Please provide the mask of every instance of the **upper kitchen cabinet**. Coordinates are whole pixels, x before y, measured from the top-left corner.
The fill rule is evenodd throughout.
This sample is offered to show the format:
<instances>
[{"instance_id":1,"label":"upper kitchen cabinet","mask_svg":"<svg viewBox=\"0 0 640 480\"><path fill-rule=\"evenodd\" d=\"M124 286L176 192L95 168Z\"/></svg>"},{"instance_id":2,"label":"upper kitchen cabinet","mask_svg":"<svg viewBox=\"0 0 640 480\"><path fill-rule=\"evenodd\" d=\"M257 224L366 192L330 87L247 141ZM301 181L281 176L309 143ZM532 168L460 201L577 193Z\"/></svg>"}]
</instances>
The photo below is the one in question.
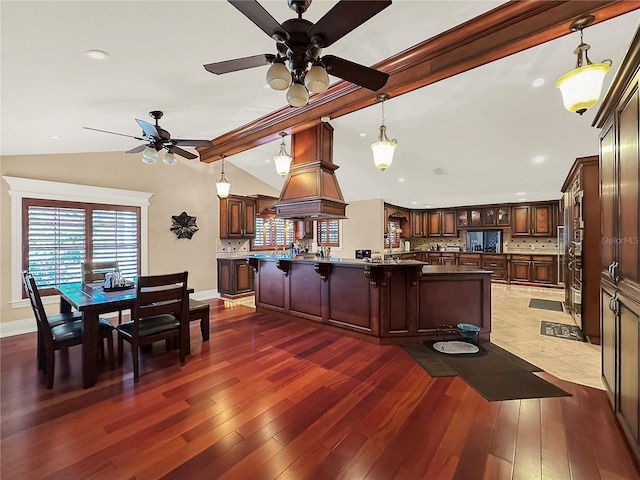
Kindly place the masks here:
<instances>
[{"instance_id":1,"label":"upper kitchen cabinet","mask_svg":"<svg viewBox=\"0 0 640 480\"><path fill-rule=\"evenodd\" d=\"M230 195L228 197L220 199L220 238L255 238L256 204L256 199L250 197L246 197Z\"/></svg>"},{"instance_id":2,"label":"upper kitchen cabinet","mask_svg":"<svg viewBox=\"0 0 640 480\"><path fill-rule=\"evenodd\" d=\"M428 231L428 237L457 236L456 211L450 210L435 210L426 212L426 220Z\"/></svg>"},{"instance_id":3,"label":"upper kitchen cabinet","mask_svg":"<svg viewBox=\"0 0 640 480\"><path fill-rule=\"evenodd\" d=\"M426 225L425 217L427 216L425 211L414 210L416 211L411 211L411 237L424 237L428 236Z\"/></svg>"},{"instance_id":4,"label":"upper kitchen cabinet","mask_svg":"<svg viewBox=\"0 0 640 480\"><path fill-rule=\"evenodd\" d=\"M512 236L524 236L555 237L557 234L556 225L559 206L559 202L551 202L549 203L544 203L516 206L512 207Z\"/></svg>"},{"instance_id":5,"label":"upper kitchen cabinet","mask_svg":"<svg viewBox=\"0 0 640 480\"><path fill-rule=\"evenodd\" d=\"M489 206L485 207L460 209L456 211L456 224L458 229L465 229L481 227L504 227L510 225L510 207L506 206Z\"/></svg>"},{"instance_id":6,"label":"upper kitchen cabinet","mask_svg":"<svg viewBox=\"0 0 640 480\"><path fill-rule=\"evenodd\" d=\"M497 226L507 226L511 225L511 207L499 207L495 210L497 210Z\"/></svg>"}]
</instances>

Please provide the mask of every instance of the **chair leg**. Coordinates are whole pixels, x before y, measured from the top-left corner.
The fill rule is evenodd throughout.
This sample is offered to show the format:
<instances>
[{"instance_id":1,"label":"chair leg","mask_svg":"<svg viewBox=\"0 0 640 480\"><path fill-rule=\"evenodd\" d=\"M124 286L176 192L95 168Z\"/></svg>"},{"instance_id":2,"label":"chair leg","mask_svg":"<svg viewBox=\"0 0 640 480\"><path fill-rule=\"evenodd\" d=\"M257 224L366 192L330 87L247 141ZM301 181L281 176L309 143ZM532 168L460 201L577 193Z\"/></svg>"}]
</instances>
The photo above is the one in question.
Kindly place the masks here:
<instances>
[{"instance_id":1,"label":"chair leg","mask_svg":"<svg viewBox=\"0 0 640 480\"><path fill-rule=\"evenodd\" d=\"M118 323L119 325L122 324L122 311L121 309L118 313Z\"/></svg>"},{"instance_id":2,"label":"chair leg","mask_svg":"<svg viewBox=\"0 0 640 480\"><path fill-rule=\"evenodd\" d=\"M185 365L186 354L187 354L186 350L188 349L191 350L185 344L183 341L181 334L176 338L178 339L180 360L181 365ZM187 338L187 342L191 339Z\"/></svg>"},{"instance_id":3,"label":"chair leg","mask_svg":"<svg viewBox=\"0 0 640 480\"><path fill-rule=\"evenodd\" d=\"M210 315L208 309L204 314L202 319L201 320L200 325L202 336L203 341L208 341L210 337L210 330L209 317Z\"/></svg>"},{"instance_id":4,"label":"chair leg","mask_svg":"<svg viewBox=\"0 0 640 480\"><path fill-rule=\"evenodd\" d=\"M122 365L123 363L123 340L122 336L118 333L118 365Z\"/></svg>"},{"instance_id":5,"label":"chair leg","mask_svg":"<svg viewBox=\"0 0 640 480\"><path fill-rule=\"evenodd\" d=\"M134 382L138 382L139 378L139 359L138 357L139 353L139 349L137 344L132 343L132 356L133 364L134 378Z\"/></svg>"},{"instance_id":6,"label":"chair leg","mask_svg":"<svg viewBox=\"0 0 640 480\"><path fill-rule=\"evenodd\" d=\"M109 332L106 337L107 343L107 347L109 358L109 362L110 370L115 370L115 363L114 346L113 337L111 332Z\"/></svg>"},{"instance_id":7,"label":"chair leg","mask_svg":"<svg viewBox=\"0 0 640 480\"><path fill-rule=\"evenodd\" d=\"M52 349L46 352L46 360L45 369L46 375L47 389L52 389L54 380L55 360L55 351Z\"/></svg>"}]
</instances>

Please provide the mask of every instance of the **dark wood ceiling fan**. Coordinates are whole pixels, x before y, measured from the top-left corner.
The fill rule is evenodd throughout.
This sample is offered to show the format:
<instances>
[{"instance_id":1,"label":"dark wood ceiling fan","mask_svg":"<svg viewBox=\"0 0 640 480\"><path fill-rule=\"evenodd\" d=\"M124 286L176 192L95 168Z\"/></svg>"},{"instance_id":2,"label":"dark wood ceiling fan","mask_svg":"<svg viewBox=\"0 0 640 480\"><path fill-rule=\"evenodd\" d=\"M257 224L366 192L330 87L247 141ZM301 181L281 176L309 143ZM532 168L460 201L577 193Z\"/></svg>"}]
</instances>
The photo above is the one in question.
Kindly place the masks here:
<instances>
[{"instance_id":1,"label":"dark wood ceiling fan","mask_svg":"<svg viewBox=\"0 0 640 480\"><path fill-rule=\"evenodd\" d=\"M218 75L265 65L271 64L270 73L275 66L288 64L291 79L282 77L278 88L268 81L274 89L283 90L298 83L306 86L307 90L315 92L323 91L328 85L328 77L320 89L316 89L308 83L313 67L322 67L329 74L373 91L381 89L387 82L389 74L344 59L333 55L320 56L323 48L328 47L390 5L392 0L341 0L315 24L301 17L311 4L311 0L287 0L290 7L299 17L287 20L281 24L277 21L255 0L228 0L231 4L268 35L276 41L277 54L264 54L207 64L203 67L208 71Z\"/></svg>"},{"instance_id":2,"label":"dark wood ceiling fan","mask_svg":"<svg viewBox=\"0 0 640 480\"><path fill-rule=\"evenodd\" d=\"M136 118L136 121L142 129L142 137L135 136L114 132L88 127L83 127L85 129L128 137L147 142L146 144L140 145L126 152L127 153L138 153L150 147L158 151L165 148L169 153L176 154L188 159L194 159L198 156L179 147L181 146L190 147L200 147L213 148L213 143L209 140L173 139L168 131L164 130L159 126L158 121L163 115L163 111L150 111L149 116L155 119L155 125Z\"/></svg>"}]
</instances>

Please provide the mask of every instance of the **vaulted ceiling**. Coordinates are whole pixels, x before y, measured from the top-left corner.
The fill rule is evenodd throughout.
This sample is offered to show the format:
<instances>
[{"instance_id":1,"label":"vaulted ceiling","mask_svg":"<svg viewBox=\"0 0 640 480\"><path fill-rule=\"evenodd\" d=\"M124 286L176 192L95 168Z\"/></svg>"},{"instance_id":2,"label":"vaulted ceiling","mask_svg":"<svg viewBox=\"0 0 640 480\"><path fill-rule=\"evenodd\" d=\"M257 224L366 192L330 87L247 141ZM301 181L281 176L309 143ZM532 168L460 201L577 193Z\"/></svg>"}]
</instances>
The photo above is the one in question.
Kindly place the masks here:
<instances>
[{"instance_id":1,"label":"vaulted ceiling","mask_svg":"<svg viewBox=\"0 0 640 480\"><path fill-rule=\"evenodd\" d=\"M160 109L166 113L159 124L177 138L216 138L287 106L284 93L264 88L266 67L215 76L205 71L202 64L274 51L273 41L227 2L151 1L115 2L40 2L4 1L0 3L2 52L0 77L2 90L0 154L5 155L128 150L140 143L133 139L83 130L87 126L132 135L141 134L134 118L150 121L148 111ZM399 141L393 166L383 173L373 167L370 145L375 140L382 113L377 104L331 119L335 132L334 162L341 167L336 172L346 201L379 198L404 207L442 206L559 198L563 180L576 157L597 154L597 130L591 126L597 107L580 116L565 111L554 80L574 66L578 34L570 34L390 99L384 104L388 134ZM395 0L392 5L325 51L365 65L373 65L503 4L490 1L425 1ZM640 21L640 9L588 27L583 33L593 61L610 58L614 64L604 84L607 88ZM280 139L228 157L228 161L278 189L284 180L276 174L271 159ZM294 16L283 0L260 2L279 22ZM336 2L316 0L303 16L313 22L322 17ZM89 48L109 52L106 62L91 61L83 55ZM531 86L537 77L546 80L542 87ZM131 162L140 161L139 155L131 155ZM435 175L434 169L442 169L445 175ZM159 164L149 168L170 168Z\"/></svg>"}]
</instances>

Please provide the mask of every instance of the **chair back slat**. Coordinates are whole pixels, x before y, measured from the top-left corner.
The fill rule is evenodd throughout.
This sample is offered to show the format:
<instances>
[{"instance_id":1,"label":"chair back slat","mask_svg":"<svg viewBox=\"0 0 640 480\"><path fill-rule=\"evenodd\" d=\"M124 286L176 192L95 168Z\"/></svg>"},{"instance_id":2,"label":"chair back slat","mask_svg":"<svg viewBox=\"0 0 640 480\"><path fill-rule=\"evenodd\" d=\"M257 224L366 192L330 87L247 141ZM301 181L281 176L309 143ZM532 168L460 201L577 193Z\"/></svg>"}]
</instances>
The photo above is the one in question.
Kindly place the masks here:
<instances>
[{"instance_id":1,"label":"chair back slat","mask_svg":"<svg viewBox=\"0 0 640 480\"><path fill-rule=\"evenodd\" d=\"M23 281L30 300L30 301L38 327L44 336L46 342L53 343L53 338L50 325L48 320L35 279L31 273L25 271L23 274Z\"/></svg>"},{"instance_id":2,"label":"chair back slat","mask_svg":"<svg viewBox=\"0 0 640 480\"><path fill-rule=\"evenodd\" d=\"M92 283L102 281L104 280L107 273L112 273L119 272L118 261L101 261L87 261L81 263L82 275L82 283Z\"/></svg>"},{"instance_id":3,"label":"chair back slat","mask_svg":"<svg viewBox=\"0 0 640 480\"><path fill-rule=\"evenodd\" d=\"M164 314L171 314L180 320L188 316L187 271L175 274L138 277L136 285L136 296L135 305L133 311L133 319L136 324L133 328L137 328L137 324L141 318L149 317Z\"/></svg>"}]
</instances>

